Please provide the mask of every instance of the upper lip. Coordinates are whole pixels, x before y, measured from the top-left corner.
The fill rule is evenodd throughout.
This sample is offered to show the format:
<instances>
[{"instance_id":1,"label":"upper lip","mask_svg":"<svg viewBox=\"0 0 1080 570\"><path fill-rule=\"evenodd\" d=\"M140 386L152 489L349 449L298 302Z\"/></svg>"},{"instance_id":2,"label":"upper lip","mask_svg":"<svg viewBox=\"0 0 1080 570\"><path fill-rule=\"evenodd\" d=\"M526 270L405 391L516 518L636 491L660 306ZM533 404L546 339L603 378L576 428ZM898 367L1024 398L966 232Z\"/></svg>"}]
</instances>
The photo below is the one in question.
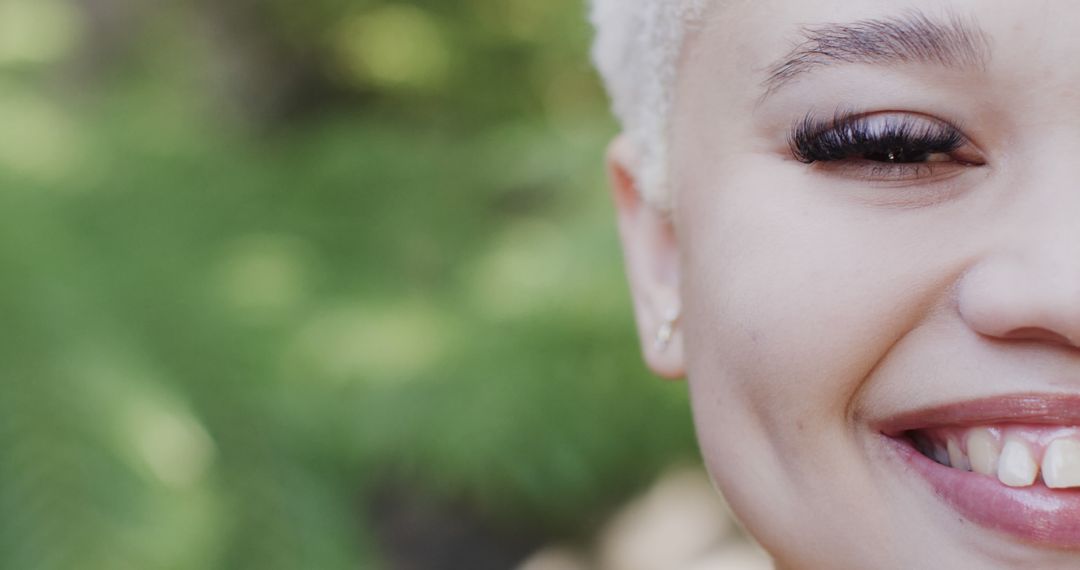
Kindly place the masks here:
<instances>
[{"instance_id":1,"label":"upper lip","mask_svg":"<svg viewBox=\"0 0 1080 570\"><path fill-rule=\"evenodd\" d=\"M879 423L875 428L886 436L895 437L911 430L948 426L979 425L1014 422L1019 423L1069 425L1080 425L1080 394L1021 393L989 397L953 403L937 405L901 413Z\"/></svg>"}]
</instances>

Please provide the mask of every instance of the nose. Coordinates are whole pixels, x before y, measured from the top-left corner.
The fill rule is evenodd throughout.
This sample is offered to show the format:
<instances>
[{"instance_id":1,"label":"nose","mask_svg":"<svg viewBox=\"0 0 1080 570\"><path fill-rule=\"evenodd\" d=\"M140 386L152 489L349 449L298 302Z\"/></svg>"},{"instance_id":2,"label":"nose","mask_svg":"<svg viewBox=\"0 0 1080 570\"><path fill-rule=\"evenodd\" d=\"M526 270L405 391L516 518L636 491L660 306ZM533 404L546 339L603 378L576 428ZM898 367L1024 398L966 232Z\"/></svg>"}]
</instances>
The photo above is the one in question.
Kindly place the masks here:
<instances>
[{"instance_id":1,"label":"nose","mask_svg":"<svg viewBox=\"0 0 1080 570\"><path fill-rule=\"evenodd\" d=\"M1051 213L1044 210L1041 215L1027 218L1027 223L1017 225L1017 230L998 247L977 259L960 280L957 301L960 314L969 327L980 334L1000 340L1033 341L1080 348L1080 211L1063 212L1059 203L1056 211Z\"/></svg>"},{"instance_id":2,"label":"nose","mask_svg":"<svg viewBox=\"0 0 1080 570\"><path fill-rule=\"evenodd\" d=\"M980 263L966 274L960 288L959 307L961 315L972 329L984 335L1005 340L1025 340L1051 342L1080 348L1080 267L1080 260L1070 260L1070 267L1064 263L1054 263L1047 259L1028 260L1005 256Z\"/></svg>"}]
</instances>

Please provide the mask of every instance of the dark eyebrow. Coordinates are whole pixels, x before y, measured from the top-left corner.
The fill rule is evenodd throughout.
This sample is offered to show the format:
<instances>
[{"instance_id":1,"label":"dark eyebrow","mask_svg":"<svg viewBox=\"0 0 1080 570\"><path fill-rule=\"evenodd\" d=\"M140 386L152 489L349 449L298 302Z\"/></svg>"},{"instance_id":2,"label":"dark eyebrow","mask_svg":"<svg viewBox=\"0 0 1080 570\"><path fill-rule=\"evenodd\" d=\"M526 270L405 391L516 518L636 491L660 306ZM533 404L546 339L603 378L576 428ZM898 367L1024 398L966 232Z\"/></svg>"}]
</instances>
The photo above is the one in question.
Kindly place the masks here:
<instances>
[{"instance_id":1,"label":"dark eyebrow","mask_svg":"<svg viewBox=\"0 0 1080 570\"><path fill-rule=\"evenodd\" d=\"M973 20L966 20L952 13L945 21L937 22L918 10L909 10L895 17L861 20L849 23L805 26L800 29L801 41L777 63L767 68L769 75L763 84L765 91L763 99L801 75L820 67L838 64L869 64L886 65L906 63L932 64L950 68L973 68L984 69L990 57L990 42L987 36Z\"/></svg>"}]
</instances>

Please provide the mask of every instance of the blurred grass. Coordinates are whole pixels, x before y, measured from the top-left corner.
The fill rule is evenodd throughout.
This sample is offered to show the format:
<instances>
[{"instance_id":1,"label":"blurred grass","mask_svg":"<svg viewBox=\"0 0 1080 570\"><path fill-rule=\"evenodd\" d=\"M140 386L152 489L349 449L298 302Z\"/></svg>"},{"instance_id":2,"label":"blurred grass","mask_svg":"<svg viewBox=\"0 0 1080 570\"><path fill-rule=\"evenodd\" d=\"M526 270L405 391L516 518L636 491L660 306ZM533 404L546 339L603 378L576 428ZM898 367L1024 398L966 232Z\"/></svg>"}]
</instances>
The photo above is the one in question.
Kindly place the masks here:
<instances>
[{"instance_id":1,"label":"blurred grass","mask_svg":"<svg viewBox=\"0 0 1080 570\"><path fill-rule=\"evenodd\" d=\"M615 503L694 449L683 389L650 379L641 367L601 167L603 146L614 129L586 59L582 7L571 1L344 2L236 4L261 18L250 24L303 56L306 87L291 97L263 92L266 68L221 74L222 63L247 49L198 32L230 20L202 2L152 7L117 0L112 6L139 24L125 50L108 52L107 65L80 63L90 27L85 4L0 0L0 15L35 9L40 30L0 48L0 316L0 365L7 387L0 407L0 567L26 569L378 568L383 555L369 505L391 482L434 502L464 503L475 517L542 538L586 536Z\"/></svg>"}]
</instances>

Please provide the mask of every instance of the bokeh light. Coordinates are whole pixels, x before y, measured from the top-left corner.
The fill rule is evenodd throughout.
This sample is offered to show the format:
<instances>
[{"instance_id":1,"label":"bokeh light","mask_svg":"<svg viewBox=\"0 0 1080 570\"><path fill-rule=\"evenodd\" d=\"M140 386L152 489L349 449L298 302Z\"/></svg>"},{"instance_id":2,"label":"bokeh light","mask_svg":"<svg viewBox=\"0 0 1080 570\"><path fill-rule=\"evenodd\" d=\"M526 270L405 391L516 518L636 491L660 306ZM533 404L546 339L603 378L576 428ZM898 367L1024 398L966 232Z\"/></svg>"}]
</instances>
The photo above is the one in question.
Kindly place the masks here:
<instances>
[{"instance_id":1,"label":"bokeh light","mask_svg":"<svg viewBox=\"0 0 1080 570\"><path fill-rule=\"evenodd\" d=\"M0 363L5 385L0 411L0 567L23 570L523 568L549 570L580 560L596 565L608 523L673 466L697 465L684 387L650 378L640 362L602 166L605 143L616 131L600 86L588 63L584 6L576 0L329 0L252 2L105 0L0 0Z\"/></svg>"}]
</instances>

